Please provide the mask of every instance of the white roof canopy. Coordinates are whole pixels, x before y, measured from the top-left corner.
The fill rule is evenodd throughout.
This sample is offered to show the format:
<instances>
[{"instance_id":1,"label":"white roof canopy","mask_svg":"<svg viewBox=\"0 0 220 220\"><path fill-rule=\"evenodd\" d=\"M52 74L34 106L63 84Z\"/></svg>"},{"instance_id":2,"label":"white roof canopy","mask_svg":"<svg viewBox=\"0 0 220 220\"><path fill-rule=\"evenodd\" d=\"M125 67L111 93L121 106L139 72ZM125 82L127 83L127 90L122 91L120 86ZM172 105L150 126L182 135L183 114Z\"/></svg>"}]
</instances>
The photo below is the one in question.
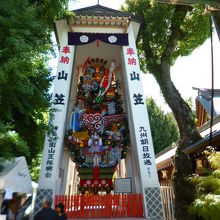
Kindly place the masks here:
<instances>
[{"instance_id":1,"label":"white roof canopy","mask_svg":"<svg viewBox=\"0 0 220 220\"><path fill-rule=\"evenodd\" d=\"M11 188L14 192L27 193L32 193L33 188L32 187L32 183L30 175L25 157L18 157L11 161L6 161L2 164L4 168L2 172L0 174L0 190L4 190L7 188Z\"/></svg>"}]
</instances>

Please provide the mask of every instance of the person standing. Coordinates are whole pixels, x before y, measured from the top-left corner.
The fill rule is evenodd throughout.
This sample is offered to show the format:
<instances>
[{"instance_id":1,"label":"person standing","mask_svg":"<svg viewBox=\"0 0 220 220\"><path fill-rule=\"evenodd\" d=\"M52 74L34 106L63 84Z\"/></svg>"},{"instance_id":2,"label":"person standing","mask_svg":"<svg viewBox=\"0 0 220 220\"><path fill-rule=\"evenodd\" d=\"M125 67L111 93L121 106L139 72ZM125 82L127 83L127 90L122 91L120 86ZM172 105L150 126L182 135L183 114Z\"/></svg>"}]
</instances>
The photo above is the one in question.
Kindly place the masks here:
<instances>
[{"instance_id":1,"label":"person standing","mask_svg":"<svg viewBox=\"0 0 220 220\"><path fill-rule=\"evenodd\" d=\"M14 199L10 200L9 204L8 205L6 220L16 220L16 215L18 210L17 205L17 204L16 200L12 200Z\"/></svg>"},{"instance_id":2,"label":"person standing","mask_svg":"<svg viewBox=\"0 0 220 220\"><path fill-rule=\"evenodd\" d=\"M52 199L49 197L48 197L44 199L43 204L43 209L37 213L34 217L34 220L59 220L59 216L58 213L51 208L52 203Z\"/></svg>"},{"instance_id":3,"label":"person standing","mask_svg":"<svg viewBox=\"0 0 220 220\"><path fill-rule=\"evenodd\" d=\"M30 205L32 201L32 196L31 196L29 197L28 197L24 203L23 204L23 205L19 205L19 206L16 216L15 220L22 220L24 216L26 210ZM20 203L21 204L21 200Z\"/></svg>"},{"instance_id":4,"label":"person standing","mask_svg":"<svg viewBox=\"0 0 220 220\"><path fill-rule=\"evenodd\" d=\"M63 203L61 203L57 205L56 208L57 211L59 216L59 220L67 220L67 216L64 212L64 207Z\"/></svg>"},{"instance_id":5,"label":"person standing","mask_svg":"<svg viewBox=\"0 0 220 220\"><path fill-rule=\"evenodd\" d=\"M16 200L16 199L18 195L18 194L14 192L12 198L13 199L4 199L1 206L1 214L7 215L8 213L9 203L10 205L11 200Z\"/></svg>"}]
</instances>

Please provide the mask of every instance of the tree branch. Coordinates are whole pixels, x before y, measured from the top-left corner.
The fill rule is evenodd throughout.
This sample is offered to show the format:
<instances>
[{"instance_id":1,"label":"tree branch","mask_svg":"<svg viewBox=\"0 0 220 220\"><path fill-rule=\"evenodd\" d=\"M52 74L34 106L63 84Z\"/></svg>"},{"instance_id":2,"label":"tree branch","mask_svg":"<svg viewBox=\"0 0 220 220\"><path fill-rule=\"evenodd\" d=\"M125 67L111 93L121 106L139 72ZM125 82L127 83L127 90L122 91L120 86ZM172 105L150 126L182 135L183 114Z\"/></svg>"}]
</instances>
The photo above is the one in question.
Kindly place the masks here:
<instances>
[{"instance_id":1,"label":"tree branch","mask_svg":"<svg viewBox=\"0 0 220 220\"><path fill-rule=\"evenodd\" d=\"M144 48L145 57L149 60L155 61L151 63L152 62L147 62L147 67L150 72L154 74L157 74L159 71L160 66L156 64L155 59L156 61L156 58L153 53L149 43L151 42L150 41L144 42L142 43L144 43L143 50ZM146 24L144 21L142 25L143 29L142 30L147 30L146 29ZM146 38L143 36L142 39L144 40ZM144 34L144 32L142 31L142 35L145 35Z\"/></svg>"},{"instance_id":2,"label":"tree branch","mask_svg":"<svg viewBox=\"0 0 220 220\"><path fill-rule=\"evenodd\" d=\"M145 54L148 59L153 59L154 57L154 56L149 44L149 42L148 40L147 44L145 44L144 48L143 46ZM142 24L143 29L142 30L146 30L147 27L146 26L145 20ZM142 36L143 34L144 36L144 31L142 31L142 32ZM145 39L145 37L143 36L142 39ZM145 43L144 41L143 43Z\"/></svg>"},{"instance_id":3,"label":"tree branch","mask_svg":"<svg viewBox=\"0 0 220 220\"><path fill-rule=\"evenodd\" d=\"M189 10L189 6L183 6L177 5L176 4L175 9L173 16L171 27L170 29L171 31L170 37L167 44L163 54L161 58L161 63L169 61L168 62L170 63L171 61L171 57L174 52L178 42L183 36L183 32L181 30L181 25L183 22L187 13Z\"/></svg>"}]
</instances>

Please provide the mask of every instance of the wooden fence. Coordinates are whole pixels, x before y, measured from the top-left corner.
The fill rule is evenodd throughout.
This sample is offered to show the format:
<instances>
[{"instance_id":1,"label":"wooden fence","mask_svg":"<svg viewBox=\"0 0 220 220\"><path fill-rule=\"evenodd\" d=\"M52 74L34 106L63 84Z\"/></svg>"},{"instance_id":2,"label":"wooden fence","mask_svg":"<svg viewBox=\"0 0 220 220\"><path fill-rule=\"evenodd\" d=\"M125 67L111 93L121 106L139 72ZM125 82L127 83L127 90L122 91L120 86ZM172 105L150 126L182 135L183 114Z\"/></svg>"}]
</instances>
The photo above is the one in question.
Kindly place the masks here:
<instances>
[{"instance_id":1,"label":"wooden fence","mask_svg":"<svg viewBox=\"0 0 220 220\"><path fill-rule=\"evenodd\" d=\"M123 218L134 217L143 217L142 197L141 194L117 194L111 195L81 195L67 196L59 195L61 196L56 196L55 200L55 204L63 203L65 206L65 208L68 219L87 218L91 219L94 218L114 218L119 217Z\"/></svg>"},{"instance_id":2,"label":"wooden fence","mask_svg":"<svg viewBox=\"0 0 220 220\"><path fill-rule=\"evenodd\" d=\"M173 188L170 186L160 186L162 199L164 209L165 219L168 220L175 220L174 209L174 197Z\"/></svg>"}]
</instances>

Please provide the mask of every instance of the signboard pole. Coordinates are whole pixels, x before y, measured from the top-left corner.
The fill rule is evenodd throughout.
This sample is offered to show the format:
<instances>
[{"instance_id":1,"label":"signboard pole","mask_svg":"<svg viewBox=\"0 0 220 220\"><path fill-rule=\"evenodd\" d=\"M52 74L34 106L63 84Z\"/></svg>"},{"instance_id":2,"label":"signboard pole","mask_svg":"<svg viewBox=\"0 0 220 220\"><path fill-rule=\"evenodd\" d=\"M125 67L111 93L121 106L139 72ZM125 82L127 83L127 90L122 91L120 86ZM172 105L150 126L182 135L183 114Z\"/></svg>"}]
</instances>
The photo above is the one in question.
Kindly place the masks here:
<instances>
[{"instance_id":1,"label":"signboard pole","mask_svg":"<svg viewBox=\"0 0 220 220\"><path fill-rule=\"evenodd\" d=\"M155 161L155 157L148 115L146 107L146 102L144 98L144 94L142 86L141 78L140 69L134 34L133 31L132 22L131 22L128 29L129 46L123 46L122 52L122 56L124 71L123 71L125 82L125 89L127 97L129 113L131 121L129 123L131 129L132 137L137 157L139 168L140 177L142 188L142 192L146 219L155 219L160 220L164 219L161 197L160 188Z\"/></svg>"}]
</instances>

